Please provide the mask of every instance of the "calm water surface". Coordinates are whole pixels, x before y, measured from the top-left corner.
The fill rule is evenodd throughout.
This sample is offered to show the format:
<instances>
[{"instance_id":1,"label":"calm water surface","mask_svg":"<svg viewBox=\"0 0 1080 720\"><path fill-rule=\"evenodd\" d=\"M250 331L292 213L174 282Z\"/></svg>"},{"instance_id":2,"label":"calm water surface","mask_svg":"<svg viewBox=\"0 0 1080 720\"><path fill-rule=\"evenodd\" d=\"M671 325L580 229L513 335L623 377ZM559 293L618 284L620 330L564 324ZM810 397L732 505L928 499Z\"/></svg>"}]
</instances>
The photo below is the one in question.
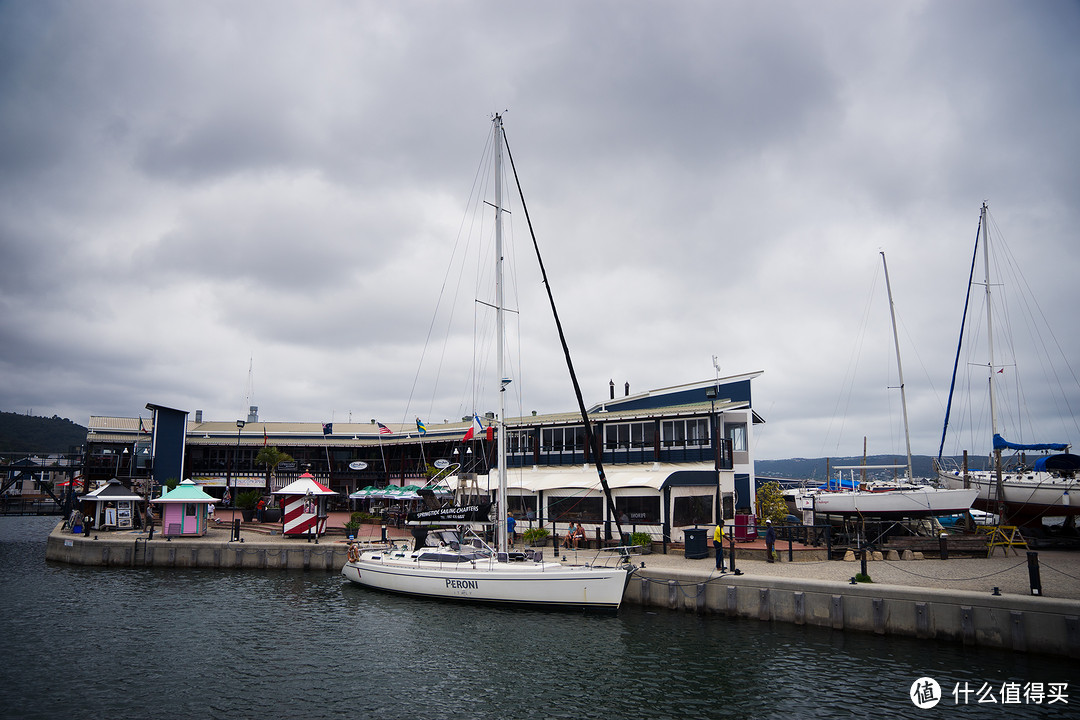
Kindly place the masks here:
<instances>
[{"instance_id":1,"label":"calm water surface","mask_svg":"<svg viewBox=\"0 0 1080 720\"><path fill-rule=\"evenodd\" d=\"M107 569L72 567L44 562L45 539L56 518L0 517L0 718L492 718L585 718L1080 717L1080 673L1075 662L929 642L840 633L825 629L624 608L614 617L464 606L400 598L346 585L340 575L322 572ZM1069 704L978 704L974 692L967 705L955 703L951 693L956 683L999 688L1005 682L1069 683ZM907 696L911 684L922 675L938 680L946 697L934 709L917 709Z\"/></svg>"}]
</instances>

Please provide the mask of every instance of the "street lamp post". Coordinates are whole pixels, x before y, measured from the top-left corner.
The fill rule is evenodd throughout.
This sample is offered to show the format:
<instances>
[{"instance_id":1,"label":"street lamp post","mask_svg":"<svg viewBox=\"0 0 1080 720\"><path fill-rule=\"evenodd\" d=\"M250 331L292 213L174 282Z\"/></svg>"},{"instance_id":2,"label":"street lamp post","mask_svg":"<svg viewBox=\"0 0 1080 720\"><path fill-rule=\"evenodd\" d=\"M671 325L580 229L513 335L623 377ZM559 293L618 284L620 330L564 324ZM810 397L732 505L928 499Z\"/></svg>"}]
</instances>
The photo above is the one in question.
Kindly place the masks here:
<instances>
[{"instance_id":1,"label":"street lamp post","mask_svg":"<svg viewBox=\"0 0 1080 720\"><path fill-rule=\"evenodd\" d=\"M238 483L237 478L239 463L239 450L241 438L241 432L246 423L244 420L236 420L237 434L237 444L233 460L234 470L232 475L233 479L232 498L232 518L235 529L235 513L237 498L237 487Z\"/></svg>"}]
</instances>

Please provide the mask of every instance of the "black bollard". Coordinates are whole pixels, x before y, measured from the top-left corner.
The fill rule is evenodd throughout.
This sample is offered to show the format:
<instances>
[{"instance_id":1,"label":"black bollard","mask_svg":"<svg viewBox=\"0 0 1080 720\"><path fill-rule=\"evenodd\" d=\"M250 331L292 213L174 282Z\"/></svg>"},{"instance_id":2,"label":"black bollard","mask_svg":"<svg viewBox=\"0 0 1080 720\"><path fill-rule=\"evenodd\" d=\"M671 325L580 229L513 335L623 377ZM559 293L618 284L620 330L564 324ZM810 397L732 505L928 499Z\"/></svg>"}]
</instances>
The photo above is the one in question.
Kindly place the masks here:
<instances>
[{"instance_id":1,"label":"black bollard","mask_svg":"<svg viewBox=\"0 0 1080 720\"><path fill-rule=\"evenodd\" d=\"M1032 551L1027 552L1030 589L1032 595L1042 595L1041 581L1038 557L1038 552Z\"/></svg>"},{"instance_id":2,"label":"black bollard","mask_svg":"<svg viewBox=\"0 0 1080 720\"><path fill-rule=\"evenodd\" d=\"M730 560L729 571L737 575L741 575L741 572L736 570L735 561L735 541L733 534L729 534Z\"/></svg>"},{"instance_id":3,"label":"black bollard","mask_svg":"<svg viewBox=\"0 0 1080 720\"><path fill-rule=\"evenodd\" d=\"M387 527L385 523L381 527L381 542L386 544L387 540Z\"/></svg>"},{"instance_id":4,"label":"black bollard","mask_svg":"<svg viewBox=\"0 0 1080 720\"><path fill-rule=\"evenodd\" d=\"M862 548L860 555L861 567L861 572L864 577L868 575L866 549Z\"/></svg>"},{"instance_id":5,"label":"black bollard","mask_svg":"<svg viewBox=\"0 0 1080 720\"><path fill-rule=\"evenodd\" d=\"M233 523L232 536L232 541L239 541L240 539L241 519L234 519Z\"/></svg>"},{"instance_id":6,"label":"black bollard","mask_svg":"<svg viewBox=\"0 0 1080 720\"><path fill-rule=\"evenodd\" d=\"M789 528L788 535L788 563L793 562L793 538L791 532Z\"/></svg>"},{"instance_id":7,"label":"black bollard","mask_svg":"<svg viewBox=\"0 0 1080 720\"><path fill-rule=\"evenodd\" d=\"M939 541L940 559L944 560L948 560L948 533L942 532L939 536Z\"/></svg>"}]
</instances>

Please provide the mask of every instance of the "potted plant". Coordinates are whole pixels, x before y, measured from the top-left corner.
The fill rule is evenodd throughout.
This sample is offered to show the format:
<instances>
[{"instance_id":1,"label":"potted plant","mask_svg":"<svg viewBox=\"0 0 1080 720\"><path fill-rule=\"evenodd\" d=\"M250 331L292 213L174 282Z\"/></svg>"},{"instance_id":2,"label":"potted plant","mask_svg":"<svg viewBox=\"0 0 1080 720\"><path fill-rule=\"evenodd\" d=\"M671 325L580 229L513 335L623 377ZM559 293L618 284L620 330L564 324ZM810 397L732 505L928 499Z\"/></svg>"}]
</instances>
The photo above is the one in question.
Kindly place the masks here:
<instances>
[{"instance_id":1,"label":"potted plant","mask_svg":"<svg viewBox=\"0 0 1080 720\"><path fill-rule=\"evenodd\" d=\"M345 535L349 538L356 538L360 527L360 522L351 518L349 521L344 524Z\"/></svg>"},{"instance_id":2,"label":"potted plant","mask_svg":"<svg viewBox=\"0 0 1080 720\"><path fill-rule=\"evenodd\" d=\"M238 493L235 504L238 509L241 509L243 519L246 523L252 521L256 507L262 496L261 491L252 489L254 490L248 490Z\"/></svg>"},{"instance_id":3,"label":"potted plant","mask_svg":"<svg viewBox=\"0 0 1080 720\"><path fill-rule=\"evenodd\" d=\"M652 538L649 533L641 532L633 532L630 536L630 544L633 546L641 546L643 555L651 552L652 542Z\"/></svg>"},{"instance_id":4,"label":"potted plant","mask_svg":"<svg viewBox=\"0 0 1080 720\"><path fill-rule=\"evenodd\" d=\"M547 546L550 531L545 528L536 527L527 529L522 533L522 538L525 545L536 547L543 547Z\"/></svg>"}]
</instances>

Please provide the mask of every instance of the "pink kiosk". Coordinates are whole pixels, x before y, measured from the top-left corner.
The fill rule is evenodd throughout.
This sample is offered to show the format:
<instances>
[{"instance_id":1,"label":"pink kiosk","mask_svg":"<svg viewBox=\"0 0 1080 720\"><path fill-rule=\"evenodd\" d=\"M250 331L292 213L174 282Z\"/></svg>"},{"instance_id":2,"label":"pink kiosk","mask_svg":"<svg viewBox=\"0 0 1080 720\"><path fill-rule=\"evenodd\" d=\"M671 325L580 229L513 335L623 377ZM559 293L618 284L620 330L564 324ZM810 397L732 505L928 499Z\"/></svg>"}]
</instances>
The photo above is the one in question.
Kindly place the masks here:
<instances>
[{"instance_id":1,"label":"pink kiosk","mask_svg":"<svg viewBox=\"0 0 1080 720\"><path fill-rule=\"evenodd\" d=\"M283 531L285 535L304 535L317 537L325 533L327 520L326 497L339 494L315 480L310 473L305 472L297 480L272 494L284 498Z\"/></svg>"},{"instance_id":2,"label":"pink kiosk","mask_svg":"<svg viewBox=\"0 0 1080 720\"><path fill-rule=\"evenodd\" d=\"M180 483L173 489L150 501L161 508L161 525L162 533L165 537L202 536L206 534L208 525L208 508L218 500L204 492L199 485L188 478Z\"/></svg>"}]
</instances>

